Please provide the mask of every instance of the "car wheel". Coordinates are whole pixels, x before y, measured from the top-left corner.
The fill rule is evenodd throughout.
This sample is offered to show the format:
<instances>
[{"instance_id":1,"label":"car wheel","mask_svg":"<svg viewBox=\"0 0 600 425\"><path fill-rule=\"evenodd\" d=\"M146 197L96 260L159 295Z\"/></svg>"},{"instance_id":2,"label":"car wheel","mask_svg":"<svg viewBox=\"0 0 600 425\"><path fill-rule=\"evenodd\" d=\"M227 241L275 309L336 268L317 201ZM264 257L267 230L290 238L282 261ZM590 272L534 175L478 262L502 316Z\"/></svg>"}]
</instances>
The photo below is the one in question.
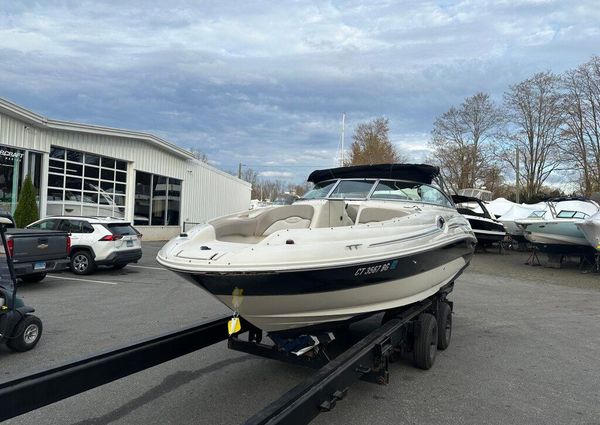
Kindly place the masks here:
<instances>
[{"instance_id":1,"label":"car wheel","mask_svg":"<svg viewBox=\"0 0 600 425\"><path fill-rule=\"evenodd\" d=\"M38 343L41 337L43 328L41 320L37 317L33 315L26 315L17 325L13 334L12 338L7 341L7 345L12 351L22 352L30 350Z\"/></svg>"},{"instance_id":2,"label":"car wheel","mask_svg":"<svg viewBox=\"0 0 600 425\"><path fill-rule=\"evenodd\" d=\"M90 253L86 251L77 251L72 255L71 260L71 269L73 273L80 275L85 275L89 274L94 271L96 266L94 261Z\"/></svg>"}]
</instances>

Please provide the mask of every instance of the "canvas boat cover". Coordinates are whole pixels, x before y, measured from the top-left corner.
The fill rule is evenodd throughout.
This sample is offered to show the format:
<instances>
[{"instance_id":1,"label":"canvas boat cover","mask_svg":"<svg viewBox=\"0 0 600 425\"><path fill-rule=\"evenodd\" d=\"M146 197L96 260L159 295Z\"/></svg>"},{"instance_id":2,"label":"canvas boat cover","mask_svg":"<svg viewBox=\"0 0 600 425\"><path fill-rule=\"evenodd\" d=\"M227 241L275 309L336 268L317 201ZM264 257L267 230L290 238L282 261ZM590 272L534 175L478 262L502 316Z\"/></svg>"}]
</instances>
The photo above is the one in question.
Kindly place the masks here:
<instances>
[{"instance_id":1,"label":"canvas boat cover","mask_svg":"<svg viewBox=\"0 0 600 425\"><path fill-rule=\"evenodd\" d=\"M307 181L316 183L327 180L343 178L359 178L392 179L413 181L426 184L430 184L435 177L439 175L439 168L437 167L425 164L376 164L372 165L365 165L342 167L327 169L313 171L309 176Z\"/></svg>"}]
</instances>

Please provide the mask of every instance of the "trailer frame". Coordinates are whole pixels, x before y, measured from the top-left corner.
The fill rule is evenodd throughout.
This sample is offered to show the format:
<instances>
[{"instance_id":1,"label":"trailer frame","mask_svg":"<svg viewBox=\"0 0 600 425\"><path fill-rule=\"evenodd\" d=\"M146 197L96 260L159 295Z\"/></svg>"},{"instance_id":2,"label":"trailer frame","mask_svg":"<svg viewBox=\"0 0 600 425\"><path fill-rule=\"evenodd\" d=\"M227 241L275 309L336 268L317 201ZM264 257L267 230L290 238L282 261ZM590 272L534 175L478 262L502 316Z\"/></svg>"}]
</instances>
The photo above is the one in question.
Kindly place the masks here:
<instances>
[{"instance_id":1,"label":"trailer frame","mask_svg":"<svg viewBox=\"0 0 600 425\"><path fill-rule=\"evenodd\" d=\"M454 282L450 282L429 298L410 306L386 312L381 325L333 358L322 348L308 356L299 356L278 350L275 346L262 343L262 331L242 319L242 330L231 338L227 332L227 322L230 316L219 316L196 325L148 339L25 376L0 384L0 398L3 402L0 411L0 422L141 371L225 340L229 348L263 357L318 369L313 375L287 392L243 423L248 425L269 424L307 424L320 413L331 411L346 395L351 384L359 380L385 385L389 382L389 363L402 354L411 353L414 339L421 333L418 318L425 313L438 317L441 303L448 303L451 312L454 306L446 297L453 289ZM238 336L243 333L248 333L248 340L243 340Z\"/></svg>"}]
</instances>

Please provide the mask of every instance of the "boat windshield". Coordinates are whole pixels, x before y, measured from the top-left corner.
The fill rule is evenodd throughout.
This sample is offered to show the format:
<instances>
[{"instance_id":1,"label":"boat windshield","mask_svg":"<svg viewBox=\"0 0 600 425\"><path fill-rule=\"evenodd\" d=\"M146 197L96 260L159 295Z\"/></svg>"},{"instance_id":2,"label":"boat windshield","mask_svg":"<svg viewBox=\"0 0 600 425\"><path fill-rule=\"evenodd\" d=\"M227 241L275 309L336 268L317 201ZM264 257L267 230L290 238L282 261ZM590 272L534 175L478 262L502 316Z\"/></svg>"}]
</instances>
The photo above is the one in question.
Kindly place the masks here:
<instances>
[{"instance_id":1,"label":"boat windshield","mask_svg":"<svg viewBox=\"0 0 600 425\"><path fill-rule=\"evenodd\" d=\"M374 183L374 180L342 180L330 196L332 198L355 199L366 199L371 190Z\"/></svg>"},{"instance_id":2,"label":"boat windshield","mask_svg":"<svg viewBox=\"0 0 600 425\"><path fill-rule=\"evenodd\" d=\"M387 180L362 179L360 180L333 180L317 183L312 190L306 193L302 199L321 199L325 198L342 199L367 199L412 201L429 203L443 206L453 208L453 204L441 190L431 185L411 181ZM374 189L373 185L377 183Z\"/></svg>"},{"instance_id":3,"label":"boat windshield","mask_svg":"<svg viewBox=\"0 0 600 425\"><path fill-rule=\"evenodd\" d=\"M530 218L544 218L545 214L546 214L546 210L537 210L539 211L534 211L527 217Z\"/></svg>"},{"instance_id":4,"label":"boat windshield","mask_svg":"<svg viewBox=\"0 0 600 425\"><path fill-rule=\"evenodd\" d=\"M302 199L312 199L325 198L333 187L337 182L337 180L331 180L329 181L325 181L317 183L314 187L303 196Z\"/></svg>"},{"instance_id":5,"label":"boat windshield","mask_svg":"<svg viewBox=\"0 0 600 425\"><path fill-rule=\"evenodd\" d=\"M371 196L372 199L406 200L430 203L450 207L454 207L449 200L440 190L433 186L420 183L405 181L382 181L379 182Z\"/></svg>"},{"instance_id":6,"label":"boat windshield","mask_svg":"<svg viewBox=\"0 0 600 425\"><path fill-rule=\"evenodd\" d=\"M578 211L561 210L557 215L557 218L572 218L583 219L589 217L589 215L585 213Z\"/></svg>"}]
</instances>

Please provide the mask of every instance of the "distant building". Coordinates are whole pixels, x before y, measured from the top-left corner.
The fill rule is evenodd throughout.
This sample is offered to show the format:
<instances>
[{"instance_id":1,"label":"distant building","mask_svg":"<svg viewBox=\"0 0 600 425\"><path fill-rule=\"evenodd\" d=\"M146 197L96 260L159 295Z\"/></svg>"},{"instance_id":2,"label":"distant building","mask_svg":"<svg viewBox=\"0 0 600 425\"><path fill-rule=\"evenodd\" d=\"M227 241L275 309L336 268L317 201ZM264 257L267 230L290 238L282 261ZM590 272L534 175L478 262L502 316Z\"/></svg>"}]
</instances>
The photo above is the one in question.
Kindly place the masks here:
<instances>
[{"instance_id":1,"label":"distant building","mask_svg":"<svg viewBox=\"0 0 600 425\"><path fill-rule=\"evenodd\" d=\"M252 185L194 158L191 153L153 135L139 132L50 119L39 115L0 98L0 209L14 213L22 182L27 174L31 175L37 194L40 216L59 215L111 216L123 218L133 223L144 235L145 240L166 239L178 234L184 222L200 223L220 215L248 209Z\"/></svg>"}]
</instances>

